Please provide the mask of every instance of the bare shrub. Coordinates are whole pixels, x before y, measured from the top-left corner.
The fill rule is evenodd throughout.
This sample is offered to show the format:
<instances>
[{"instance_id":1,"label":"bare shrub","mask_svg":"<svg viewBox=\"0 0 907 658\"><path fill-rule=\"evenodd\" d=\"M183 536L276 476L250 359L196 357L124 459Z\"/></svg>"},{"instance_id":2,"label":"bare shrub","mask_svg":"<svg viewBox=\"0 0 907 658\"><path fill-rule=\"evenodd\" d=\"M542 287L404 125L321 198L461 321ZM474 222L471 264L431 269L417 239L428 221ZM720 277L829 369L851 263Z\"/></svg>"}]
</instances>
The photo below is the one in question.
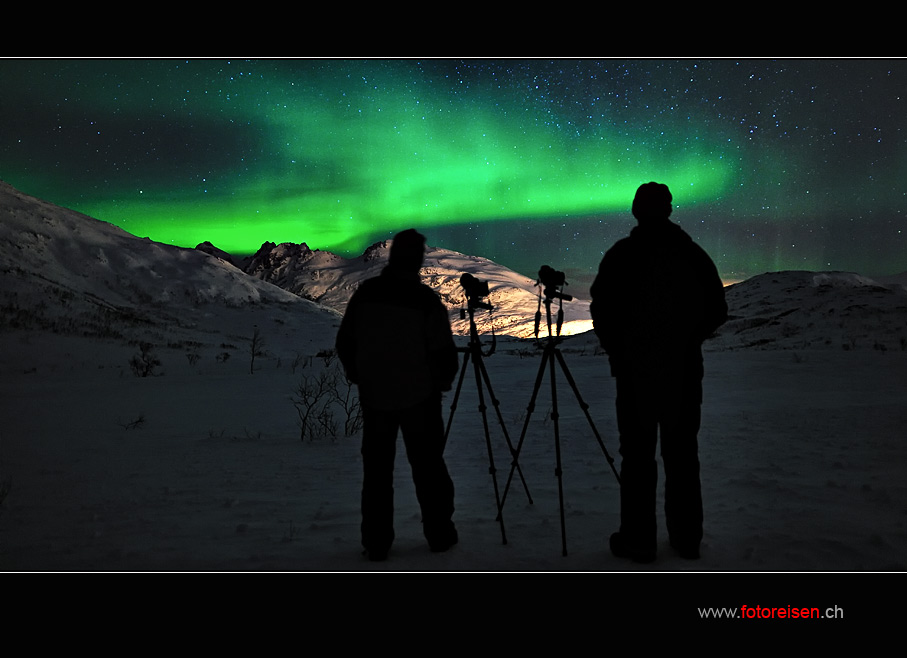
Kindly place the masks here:
<instances>
[{"instance_id":1,"label":"bare shrub","mask_svg":"<svg viewBox=\"0 0 907 658\"><path fill-rule=\"evenodd\" d=\"M130 360L130 366L134 374L138 377L144 377L153 376L156 370L161 364L160 359L153 353L151 344L144 342L139 344L139 353L133 356Z\"/></svg>"},{"instance_id":2,"label":"bare shrub","mask_svg":"<svg viewBox=\"0 0 907 658\"><path fill-rule=\"evenodd\" d=\"M137 429L145 425L146 420L144 414L142 414L130 421L123 421L119 419L117 421L117 425L123 428L124 430Z\"/></svg>"},{"instance_id":3,"label":"bare shrub","mask_svg":"<svg viewBox=\"0 0 907 658\"><path fill-rule=\"evenodd\" d=\"M297 411L301 440L321 438L326 437L336 441L340 430L340 424L335 415L338 409L343 419L343 436L350 436L362 429L362 414L360 402L354 385L346 377L339 362L332 356L319 355L324 359L325 366L316 373L308 368L293 392L291 399Z\"/></svg>"},{"instance_id":4,"label":"bare shrub","mask_svg":"<svg viewBox=\"0 0 907 658\"><path fill-rule=\"evenodd\" d=\"M250 341L249 350L251 359L250 364L250 374L254 374L254 364L256 357L263 356L264 354L264 340L261 336L260 331L256 326Z\"/></svg>"},{"instance_id":5,"label":"bare shrub","mask_svg":"<svg viewBox=\"0 0 907 658\"><path fill-rule=\"evenodd\" d=\"M344 428L344 432L345 436L351 436L362 429L362 411L361 406L355 385L344 375L338 373L337 384L335 388L335 400L339 405L345 415Z\"/></svg>"},{"instance_id":6,"label":"bare shrub","mask_svg":"<svg viewBox=\"0 0 907 658\"><path fill-rule=\"evenodd\" d=\"M323 363L326 368L330 368L333 364L337 356L336 351L332 349L324 350L317 353L316 356L322 359Z\"/></svg>"},{"instance_id":7,"label":"bare shrub","mask_svg":"<svg viewBox=\"0 0 907 658\"><path fill-rule=\"evenodd\" d=\"M316 374L304 374L296 388L291 398L297 411L300 429L300 439L303 441L324 436L325 423L324 418L327 409L333 400L333 390L336 384L333 380L334 374L330 369L325 368Z\"/></svg>"}]
</instances>

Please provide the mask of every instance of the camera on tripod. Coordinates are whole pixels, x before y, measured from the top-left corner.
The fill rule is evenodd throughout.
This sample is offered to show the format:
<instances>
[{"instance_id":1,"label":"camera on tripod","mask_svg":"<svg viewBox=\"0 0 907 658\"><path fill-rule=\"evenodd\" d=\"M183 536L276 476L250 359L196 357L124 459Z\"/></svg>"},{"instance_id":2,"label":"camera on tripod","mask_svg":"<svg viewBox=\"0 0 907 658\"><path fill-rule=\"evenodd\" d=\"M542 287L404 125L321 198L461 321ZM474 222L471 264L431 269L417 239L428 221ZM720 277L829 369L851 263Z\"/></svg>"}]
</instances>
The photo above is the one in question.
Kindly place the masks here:
<instances>
[{"instance_id":1,"label":"camera on tripod","mask_svg":"<svg viewBox=\"0 0 907 658\"><path fill-rule=\"evenodd\" d=\"M571 301L573 297L557 290L566 284L564 272L557 271L548 265L544 265L540 268L537 285L541 283L544 287L545 296L550 299L560 299L566 301Z\"/></svg>"},{"instance_id":2,"label":"camera on tripod","mask_svg":"<svg viewBox=\"0 0 907 658\"><path fill-rule=\"evenodd\" d=\"M469 273L463 273L460 279L460 283L464 290L467 298L468 304L470 308L482 308L490 311L494 309L490 303L480 301L480 299L489 295L489 287L487 281L481 281Z\"/></svg>"}]
</instances>

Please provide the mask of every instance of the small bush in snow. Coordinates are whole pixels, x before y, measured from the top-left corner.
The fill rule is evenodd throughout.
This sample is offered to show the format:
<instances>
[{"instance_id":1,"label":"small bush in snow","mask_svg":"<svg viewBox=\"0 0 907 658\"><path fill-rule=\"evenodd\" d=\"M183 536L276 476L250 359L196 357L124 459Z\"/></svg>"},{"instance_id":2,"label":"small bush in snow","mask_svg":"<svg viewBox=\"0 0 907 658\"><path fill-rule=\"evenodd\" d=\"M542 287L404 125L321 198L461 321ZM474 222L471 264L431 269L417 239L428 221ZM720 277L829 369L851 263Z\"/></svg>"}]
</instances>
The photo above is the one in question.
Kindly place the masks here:
<instances>
[{"instance_id":1,"label":"small bush in snow","mask_svg":"<svg viewBox=\"0 0 907 658\"><path fill-rule=\"evenodd\" d=\"M134 374L138 377L146 377L154 375L156 370L162 363L152 351L152 346L148 343L141 343L139 346L139 353L133 356L130 360L130 366Z\"/></svg>"},{"instance_id":2,"label":"small bush in snow","mask_svg":"<svg viewBox=\"0 0 907 658\"><path fill-rule=\"evenodd\" d=\"M361 407L354 386L346 377L339 362L331 356L320 355L324 360L325 366L317 373L308 368L293 393L291 399L297 411L301 440L327 437L335 441L339 433L339 423L335 418L335 414L338 410L342 413L344 436L351 436L362 428L362 418Z\"/></svg>"}]
</instances>

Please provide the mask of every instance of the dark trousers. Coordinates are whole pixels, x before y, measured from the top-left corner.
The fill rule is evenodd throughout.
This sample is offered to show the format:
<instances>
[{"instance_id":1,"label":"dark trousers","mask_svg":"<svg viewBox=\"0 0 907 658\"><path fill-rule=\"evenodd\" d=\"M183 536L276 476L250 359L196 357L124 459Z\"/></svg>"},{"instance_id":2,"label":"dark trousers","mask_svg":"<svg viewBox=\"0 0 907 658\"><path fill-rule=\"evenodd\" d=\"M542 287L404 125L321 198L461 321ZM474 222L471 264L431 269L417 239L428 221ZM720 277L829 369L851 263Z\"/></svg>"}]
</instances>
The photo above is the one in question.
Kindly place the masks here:
<instances>
[{"instance_id":1,"label":"dark trousers","mask_svg":"<svg viewBox=\"0 0 907 658\"><path fill-rule=\"evenodd\" d=\"M363 406L363 429L362 452L364 475L362 493L362 544L367 550L378 552L387 551L394 540L393 507L394 490L393 478L397 433L402 433L418 501L422 512L423 532L430 543L442 540L453 531L454 487L443 458L444 432L440 394L413 407L401 410L383 410Z\"/></svg>"},{"instance_id":2,"label":"dark trousers","mask_svg":"<svg viewBox=\"0 0 907 658\"><path fill-rule=\"evenodd\" d=\"M702 538L703 519L697 434L700 426L702 390L700 377L693 377L660 386L640 382L630 377L618 377L617 382L617 418L620 437L621 471L621 534L625 543L634 550L645 552L656 549L656 496L657 478L656 446L660 431L661 453L665 474L665 517L670 540L673 545L698 548Z\"/></svg>"}]
</instances>

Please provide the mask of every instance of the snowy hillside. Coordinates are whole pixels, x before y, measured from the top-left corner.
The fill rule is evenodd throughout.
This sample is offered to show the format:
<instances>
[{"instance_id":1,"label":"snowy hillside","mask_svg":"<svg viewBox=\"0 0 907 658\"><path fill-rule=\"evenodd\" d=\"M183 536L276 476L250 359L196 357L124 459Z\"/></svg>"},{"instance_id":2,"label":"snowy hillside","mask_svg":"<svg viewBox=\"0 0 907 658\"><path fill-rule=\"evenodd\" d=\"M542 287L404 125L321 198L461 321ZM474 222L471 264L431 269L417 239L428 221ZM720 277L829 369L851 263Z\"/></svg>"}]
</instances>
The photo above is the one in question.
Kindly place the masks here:
<instances>
[{"instance_id":1,"label":"snowy hillside","mask_svg":"<svg viewBox=\"0 0 907 658\"><path fill-rule=\"evenodd\" d=\"M374 244L357 258L346 259L329 252L309 249L305 244L265 243L255 255L233 266L231 256L206 243L190 250L135 237L115 226L28 196L0 181L0 256L4 278L0 294L4 324L20 327L42 327L95 335L121 332L131 338L130 326L166 326L169 332L203 330L216 332L224 323L212 317L212 308L280 308L295 333L301 331L327 346L350 297L363 279L378 275L386 263L390 241ZM711 350L758 348L907 349L907 292L901 275L874 280L851 272L790 272L766 273L726 288L731 319L706 346ZM489 285L489 295L484 299L494 310L477 309L475 319L480 332L524 338L534 335L539 290L536 281L480 257L429 247L422 273L423 281L438 292L449 309L454 333L465 337L469 322L460 316L467 303L459 278L466 272ZM591 330L588 301L574 299L563 303L565 318L562 335L577 335ZM543 304L541 336L548 335ZM551 306L554 317L559 306L556 300Z\"/></svg>"},{"instance_id":2,"label":"snowy hillside","mask_svg":"<svg viewBox=\"0 0 907 658\"><path fill-rule=\"evenodd\" d=\"M332 336L340 316L279 288L249 276L224 261L194 249L186 249L138 238L112 225L20 193L6 183L0 182L0 259L3 281L0 291L3 326L17 328L39 328L67 334L93 336L119 336L131 340L147 340L148 329L165 330L170 342L182 333L194 340L207 336L213 342L222 342L218 336L223 323L215 314L229 310L273 308L308 334ZM254 316L250 316L248 331L251 335Z\"/></svg>"},{"instance_id":3,"label":"snowy hillside","mask_svg":"<svg viewBox=\"0 0 907 658\"><path fill-rule=\"evenodd\" d=\"M131 341L146 340L149 327L159 330L158 342L200 341L218 345L222 328L233 325L218 315L240 313L240 336L251 335L257 317L240 311L272 309L280 316L273 320L285 337L329 348L345 305L361 281L379 274L386 263L390 241L374 244L359 257L348 259L301 244L264 243L255 255L239 263L207 242L191 250L136 237L115 226L22 194L0 181L0 261L4 273L0 297L2 327L37 328L76 335L121 337ZM903 274L875 280L854 273L789 271L763 274L726 288L731 318L705 346L709 351L750 348L802 349L806 348L907 350L907 292ZM490 294L481 300L493 306L492 312L479 308L474 316L480 332L526 339L534 334L540 287L532 279L480 258L430 246L422 272L423 281L438 292L449 309L454 333L466 337L469 323L460 316L467 303L460 278L465 272L488 284ZM564 302L565 322L561 332L594 349L588 301L574 300ZM547 335L543 303L540 335ZM553 320L559 305L552 303Z\"/></svg>"},{"instance_id":4,"label":"snowy hillside","mask_svg":"<svg viewBox=\"0 0 907 658\"><path fill-rule=\"evenodd\" d=\"M710 349L773 348L784 349L825 348L845 350L864 349L907 351L907 291L898 276L877 280L851 273L789 271L763 274L726 288L730 319L718 332L718 336L707 344Z\"/></svg>"},{"instance_id":5,"label":"snowy hillside","mask_svg":"<svg viewBox=\"0 0 907 658\"><path fill-rule=\"evenodd\" d=\"M492 306L492 310L476 309L475 320L479 332L529 338L535 333L535 314L539 307L538 288L534 280L503 267L487 259L429 246L422 271L422 281L439 293L450 312L451 323L456 334L467 335L468 320L461 319L460 310L466 308L466 298L459 280L464 273L472 275L489 286L489 295L481 301ZM329 252L309 249L305 244L283 244L265 243L255 255L239 264L245 272L342 313L360 281L379 275L386 263L391 240L373 244L359 258L345 259ZM573 300L564 303L565 320L560 335L574 335L590 330L589 301ZM540 335L547 335L547 327L541 326ZM563 293L570 294L568 281ZM552 314L556 313L558 307L553 305Z\"/></svg>"}]
</instances>

